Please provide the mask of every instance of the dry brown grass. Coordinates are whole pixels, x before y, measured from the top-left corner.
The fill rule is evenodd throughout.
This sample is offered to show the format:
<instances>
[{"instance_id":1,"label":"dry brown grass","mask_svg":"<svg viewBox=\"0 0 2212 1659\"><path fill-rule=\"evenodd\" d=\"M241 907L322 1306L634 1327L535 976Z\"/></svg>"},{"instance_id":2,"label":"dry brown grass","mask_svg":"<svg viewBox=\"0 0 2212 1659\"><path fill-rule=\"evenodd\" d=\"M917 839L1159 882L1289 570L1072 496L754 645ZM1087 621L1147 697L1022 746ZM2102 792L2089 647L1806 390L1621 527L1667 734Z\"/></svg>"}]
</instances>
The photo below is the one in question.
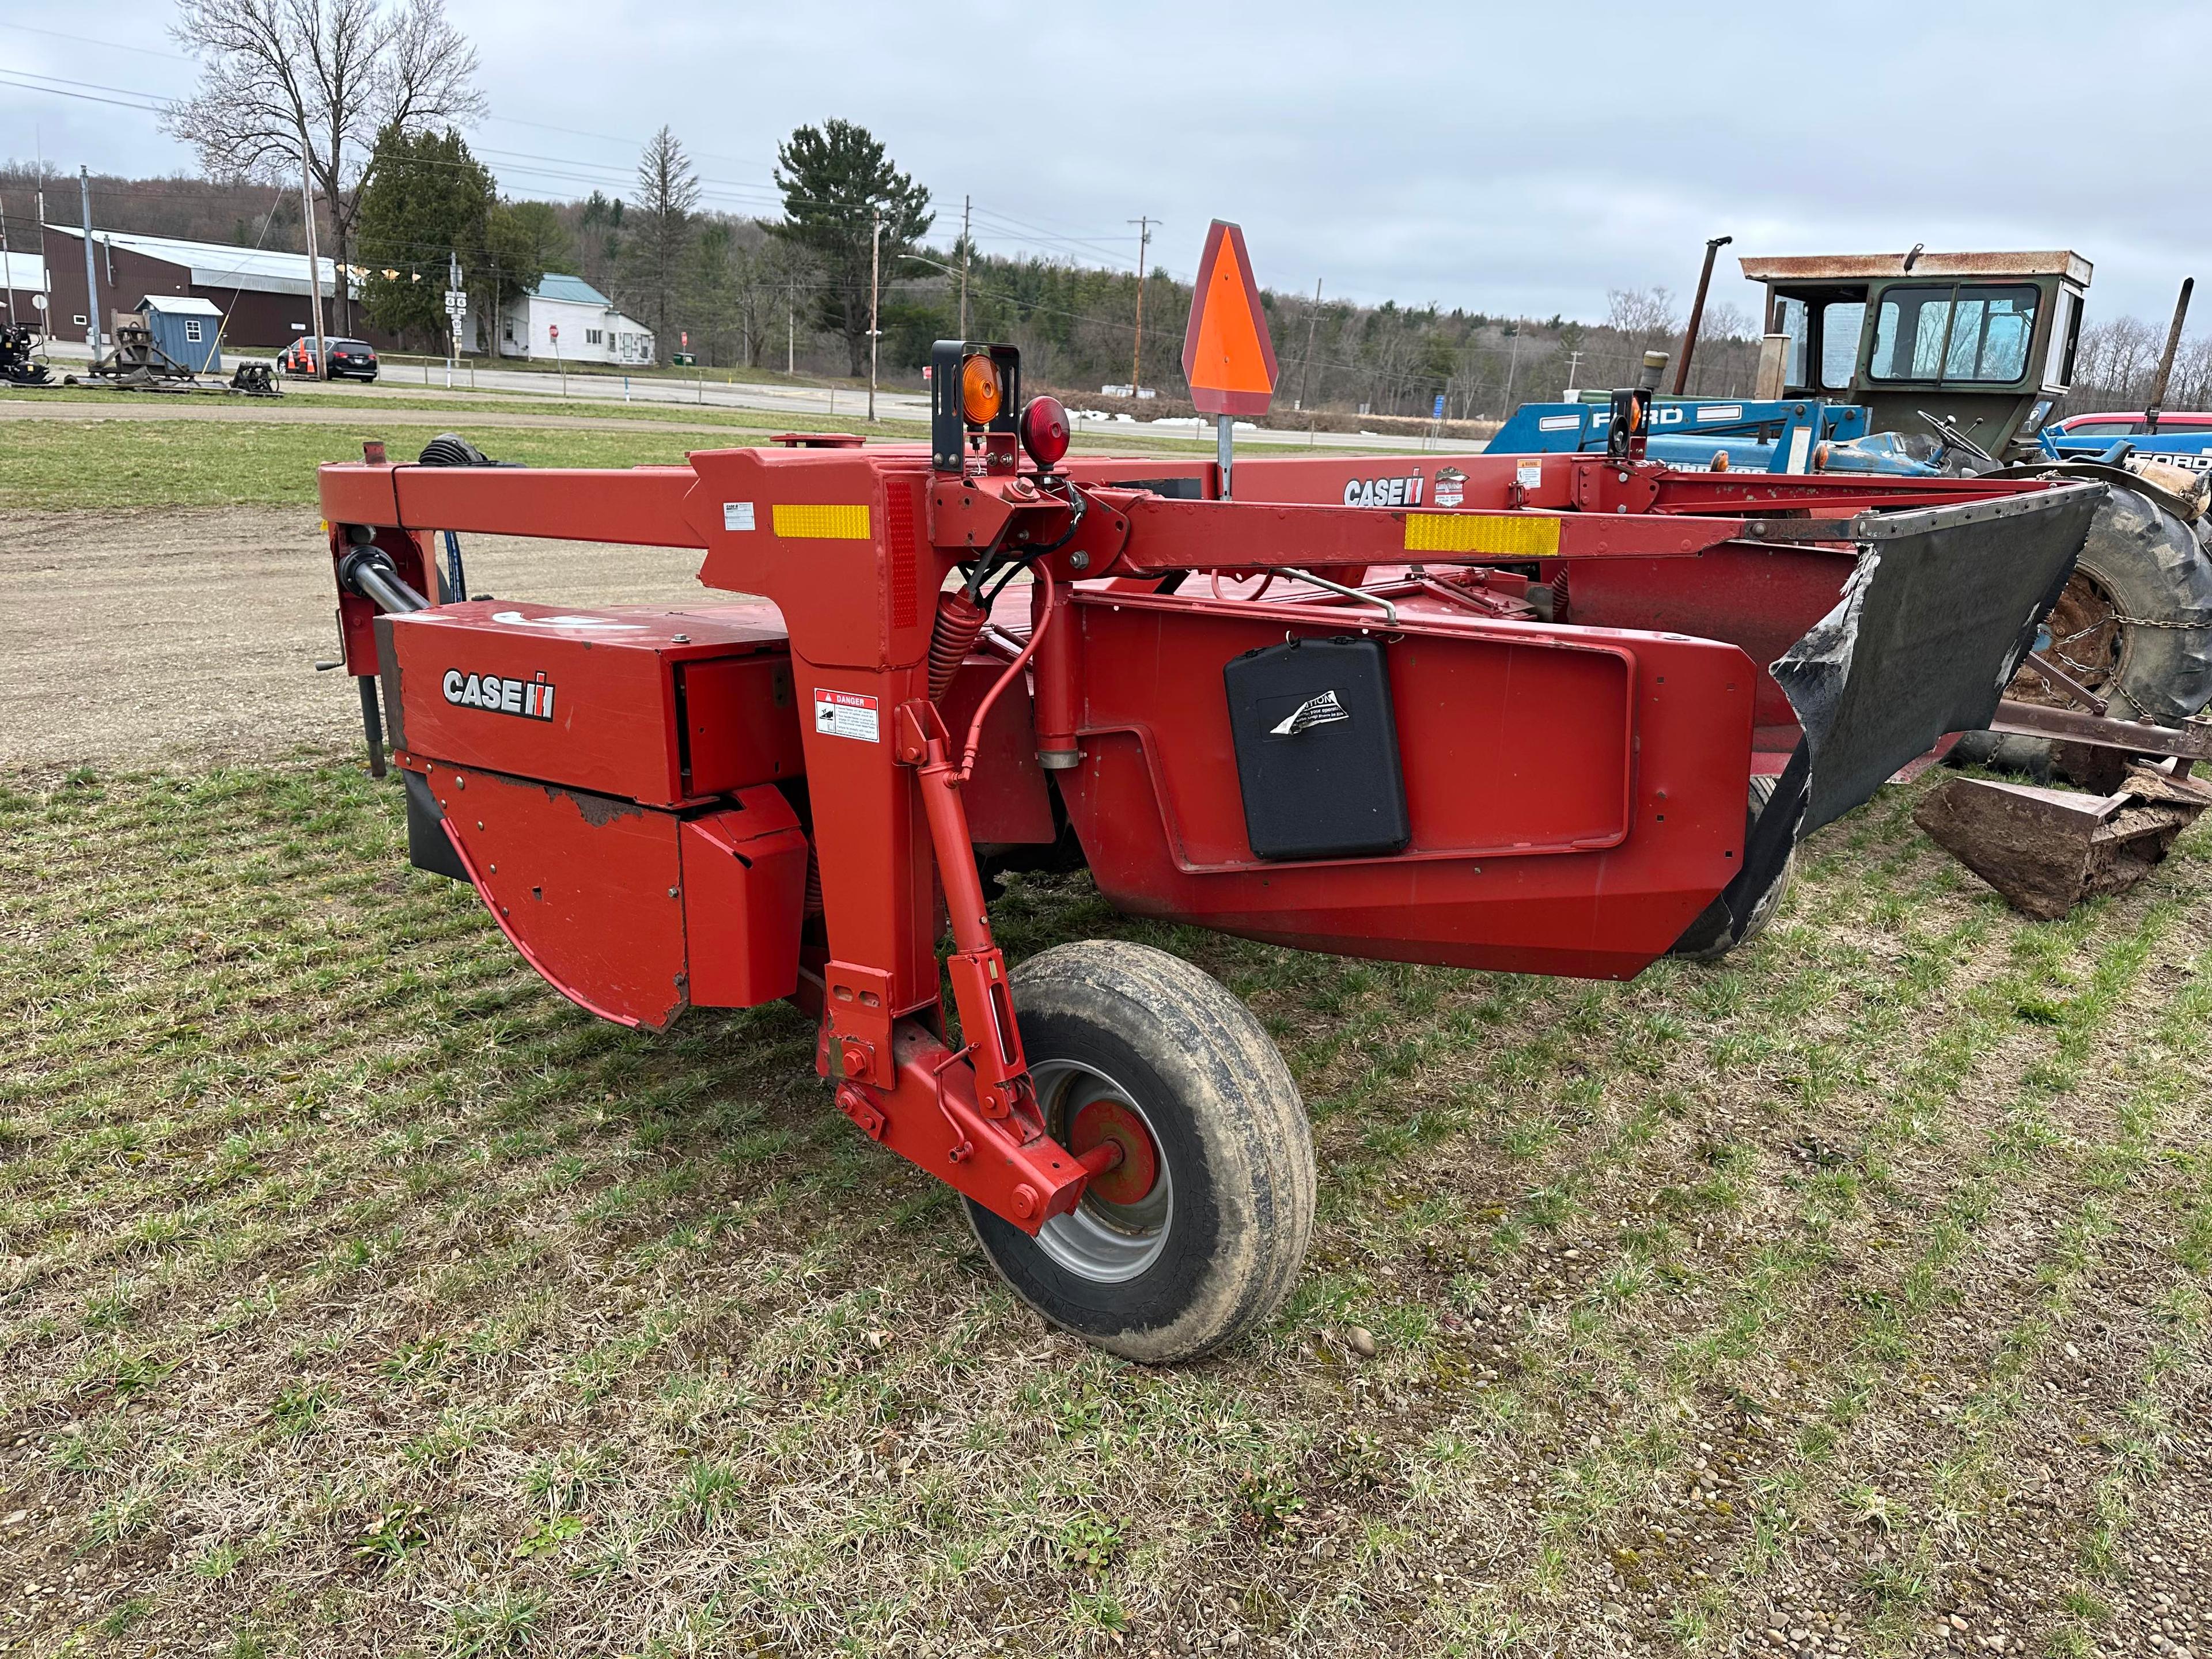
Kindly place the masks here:
<instances>
[{"instance_id":1,"label":"dry brown grass","mask_svg":"<svg viewBox=\"0 0 2212 1659\"><path fill-rule=\"evenodd\" d=\"M1324 1209L1307 1278L1264 1340L1176 1372L1125 1367L1045 1329L994 1281L945 1192L859 1138L825 1104L804 1022L787 1009L699 1018L657 1042L592 1024L522 969L465 891L404 869L396 790L307 757L251 771L15 779L0 816L0 1651L31 1653L1171 1653L1724 1652L2141 1651L2151 1636L2212 1649L2212 837L2200 833L2144 888L2053 926L2022 922L1924 844L1898 790L1822 836L1778 930L1735 963L1601 987L1338 962L1117 920L1080 880L1015 882L997 912L1014 951L1102 933L1165 944L1225 979L1276 1031L1314 1109Z\"/></svg>"}]
</instances>

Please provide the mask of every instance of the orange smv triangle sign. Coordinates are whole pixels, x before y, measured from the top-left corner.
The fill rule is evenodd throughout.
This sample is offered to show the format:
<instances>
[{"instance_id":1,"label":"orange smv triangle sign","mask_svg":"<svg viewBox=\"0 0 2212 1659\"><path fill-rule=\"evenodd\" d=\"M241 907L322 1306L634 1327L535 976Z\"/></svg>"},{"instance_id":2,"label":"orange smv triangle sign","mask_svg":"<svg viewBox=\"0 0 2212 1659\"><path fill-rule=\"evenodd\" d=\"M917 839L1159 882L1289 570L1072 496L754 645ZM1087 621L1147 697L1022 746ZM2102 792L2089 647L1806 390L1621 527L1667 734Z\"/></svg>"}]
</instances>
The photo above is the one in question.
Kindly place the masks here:
<instances>
[{"instance_id":1,"label":"orange smv triangle sign","mask_svg":"<svg viewBox=\"0 0 2212 1659\"><path fill-rule=\"evenodd\" d=\"M1199 270L1182 361L1196 409L1204 413L1241 415L1266 413L1277 380L1277 362L1240 227L1216 220L1210 226Z\"/></svg>"}]
</instances>

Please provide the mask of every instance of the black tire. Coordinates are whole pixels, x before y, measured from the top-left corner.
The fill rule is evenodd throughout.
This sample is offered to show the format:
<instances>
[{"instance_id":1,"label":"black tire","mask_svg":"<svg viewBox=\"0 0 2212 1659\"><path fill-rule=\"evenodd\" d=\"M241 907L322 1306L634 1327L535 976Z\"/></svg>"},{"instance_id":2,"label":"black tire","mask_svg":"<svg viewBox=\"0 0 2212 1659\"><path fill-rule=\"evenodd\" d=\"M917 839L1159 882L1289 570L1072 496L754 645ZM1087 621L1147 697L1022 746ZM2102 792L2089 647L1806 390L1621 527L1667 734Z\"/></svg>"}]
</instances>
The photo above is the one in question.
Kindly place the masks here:
<instances>
[{"instance_id":1,"label":"black tire","mask_svg":"<svg viewBox=\"0 0 2212 1659\"><path fill-rule=\"evenodd\" d=\"M970 1201L967 1206L975 1237L1012 1289L1044 1317L1116 1355L1152 1364L1190 1360L1238 1339L1270 1318L1294 1285L1310 1242L1316 1200L1310 1131L1298 1091L1279 1051L1249 1010L1216 981L1177 957L1133 944L1091 940L1058 947L1028 961L1011 978L1028 1061L1053 1133L1066 1138L1072 1113L1091 1103L1126 1102L1149 1128L1159 1176L1127 1206L1103 1203L1087 1192L1076 1214L1055 1218L1035 1238Z\"/></svg>"},{"instance_id":2,"label":"black tire","mask_svg":"<svg viewBox=\"0 0 2212 1659\"><path fill-rule=\"evenodd\" d=\"M1730 938L1729 913L1723 899L1717 898L1668 951L1671 957L1703 963L1717 962L1759 938L1769 925L1794 884L1796 850L1794 847L1783 866L1755 902L1739 938ZM1747 785L1747 835L1772 796L1778 780L1772 776L1753 776Z\"/></svg>"},{"instance_id":3,"label":"black tire","mask_svg":"<svg viewBox=\"0 0 2212 1659\"><path fill-rule=\"evenodd\" d=\"M2053 622L2072 609L2076 627L2101 615L2182 626L2139 626L2121 621L2075 637L2057 637L2065 624L2052 628L2051 654L2068 670L2111 701L2112 717L2173 724L2194 715L2212 701L2212 567L2198 531L2143 492L2113 484L2092 523L2073 580L2052 613ZM2014 685L2035 678L2030 667Z\"/></svg>"},{"instance_id":4,"label":"black tire","mask_svg":"<svg viewBox=\"0 0 2212 1659\"><path fill-rule=\"evenodd\" d=\"M2077 680L2108 700L2110 716L2176 726L2212 702L2212 557L2203 542L2204 521L2192 526L2148 492L2130 489L2100 468L2109 491L2093 521L2074 575L2043 625L2041 649ZM1979 764L2025 775L2039 783L2068 778L2087 786L2101 766L2094 754L2039 738L1966 733L1950 757L1955 764ZM2026 665L2008 688L2008 696L2069 708L2076 706L2065 690L2046 684L2032 665Z\"/></svg>"}]
</instances>

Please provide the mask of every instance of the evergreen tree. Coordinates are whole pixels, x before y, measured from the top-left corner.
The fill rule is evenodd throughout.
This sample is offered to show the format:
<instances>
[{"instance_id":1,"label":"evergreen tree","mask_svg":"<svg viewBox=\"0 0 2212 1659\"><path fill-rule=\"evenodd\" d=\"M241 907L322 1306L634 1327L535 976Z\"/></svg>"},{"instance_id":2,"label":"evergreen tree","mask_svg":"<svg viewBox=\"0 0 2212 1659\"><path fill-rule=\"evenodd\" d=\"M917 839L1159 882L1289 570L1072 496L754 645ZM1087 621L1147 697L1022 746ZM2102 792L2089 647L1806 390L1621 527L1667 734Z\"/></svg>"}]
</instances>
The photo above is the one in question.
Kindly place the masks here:
<instances>
[{"instance_id":1,"label":"evergreen tree","mask_svg":"<svg viewBox=\"0 0 2212 1659\"><path fill-rule=\"evenodd\" d=\"M674 349L678 303L701 189L684 149L665 125L647 143L638 166L638 193L627 215L623 265L624 285L629 301L654 329L657 357L663 362Z\"/></svg>"},{"instance_id":2,"label":"evergreen tree","mask_svg":"<svg viewBox=\"0 0 2212 1659\"><path fill-rule=\"evenodd\" d=\"M881 288L890 289L901 255L916 247L933 221L928 191L892 165L882 143L860 125L833 118L819 128L802 125L779 150L775 180L784 198L785 219L774 228L787 242L813 256L822 275L816 306L820 325L847 342L850 372L858 376L866 370L875 224L881 219Z\"/></svg>"},{"instance_id":3,"label":"evergreen tree","mask_svg":"<svg viewBox=\"0 0 2212 1659\"><path fill-rule=\"evenodd\" d=\"M466 255L483 243L487 215L495 198L495 183L455 131L412 134L393 123L378 135L371 174L362 191L356 232L359 259L369 272L361 289L368 316L375 325L393 334L428 336L442 342L447 327L443 301L452 252Z\"/></svg>"}]
</instances>

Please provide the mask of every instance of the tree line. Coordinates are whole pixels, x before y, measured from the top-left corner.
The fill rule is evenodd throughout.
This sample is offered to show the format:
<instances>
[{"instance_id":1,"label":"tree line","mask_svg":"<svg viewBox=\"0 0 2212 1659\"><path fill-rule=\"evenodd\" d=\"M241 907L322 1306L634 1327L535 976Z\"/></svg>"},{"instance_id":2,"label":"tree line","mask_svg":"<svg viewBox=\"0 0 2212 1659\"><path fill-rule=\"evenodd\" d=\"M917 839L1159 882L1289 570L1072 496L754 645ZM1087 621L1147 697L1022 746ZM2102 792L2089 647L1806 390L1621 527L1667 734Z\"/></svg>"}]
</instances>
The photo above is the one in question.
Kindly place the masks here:
<instances>
[{"instance_id":1,"label":"tree line","mask_svg":"<svg viewBox=\"0 0 2212 1659\"><path fill-rule=\"evenodd\" d=\"M298 179L309 176L324 248L341 264L337 328L350 331L356 314L433 351L446 337L445 293L455 263L496 348L502 307L556 270L581 276L651 329L662 362L682 351L711 366L865 374L873 343L886 380L913 381L933 340L961 332L1019 345L1031 384L1081 394L1132 381L1174 399L1185 393L1178 364L1191 287L1156 270L1137 275L1058 259L991 255L940 231L932 198L863 126L837 118L798 128L777 149L778 216L712 212L680 140L665 126L644 146L631 190L563 202L510 198L460 135L483 111L474 50L434 0L179 0L173 35L200 66L199 88L167 110L168 130L193 146L210 179L95 181L96 224L298 252L304 235ZM1500 416L1521 402L1633 382L1647 350L1679 350L1683 307L1667 288L1613 290L1599 321L1353 302L1326 293L1262 291L1282 372L1281 405L1394 416ZM2154 369L2163 331L2122 317L2085 328L2070 407L2140 402ZM1759 318L1725 301L1707 307L1688 390L1727 398L1752 390ZM2186 342L2167 400L2175 408L2212 402L2212 339ZM0 174L12 246L32 252L39 234L26 216L34 170L12 162ZM53 222L76 223L77 194L66 180L46 203Z\"/></svg>"}]
</instances>

